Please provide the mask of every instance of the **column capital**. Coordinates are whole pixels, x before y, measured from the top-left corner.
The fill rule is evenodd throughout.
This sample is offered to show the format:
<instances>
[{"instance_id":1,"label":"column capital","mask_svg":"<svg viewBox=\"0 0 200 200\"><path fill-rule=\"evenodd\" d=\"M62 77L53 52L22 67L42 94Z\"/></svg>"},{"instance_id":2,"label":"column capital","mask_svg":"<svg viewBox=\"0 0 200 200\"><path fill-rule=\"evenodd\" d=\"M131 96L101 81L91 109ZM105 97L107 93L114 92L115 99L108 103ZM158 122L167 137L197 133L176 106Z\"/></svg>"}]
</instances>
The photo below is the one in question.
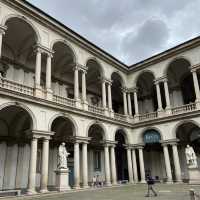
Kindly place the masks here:
<instances>
[{"instance_id":1,"label":"column capital","mask_svg":"<svg viewBox=\"0 0 200 200\"><path fill-rule=\"evenodd\" d=\"M0 25L0 34L4 35L7 29L7 26L4 26Z\"/></svg>"},{"instance_id":2,"label":"column capital","mask_svg":"<svg viewBox=\"0 0 200 200\"><path fill-rule=\"evenodd\" d=\"M127 93L128 92L128 88L124 86L122 87L121 88L121 89L123 93Z\"/></svg>"},{"instance_id":3,"label":"column capital","mask_svg":"<svg viewBox=\"0 0 200 200\"><path fill-rule=\"evenodd\" d=\"M140 143L138 144L134 144L130 145L132 146L132 149L143 149L145 145L144 143Z\"/></svg>"},{"instance_id":4,"label":"column capital","mask_svg":"<svg viewBox=\"0 0 200 200\"><path fill-rule=\"evenodd\" d=\"M87 73L88 67L78 63L76 63L76 66L78 69L79 70L83 73Z\"/></svg>"},{"instance_id":5,"label":"column capital","mask_svg":"<svg viewBox=\"0 0 200 200\"><path fill-rule=\"evenodd\" d=\"M78 144L83 143L88 144L91 139L91 137L87 137L77 136L72 136L71 138L70 136L70 141L74 143L80 143Z\"/></svg>"},{"instance_id":6,"label":"column capital","mask_svg":"<svg viewBox=\"0 0 200 200\"><path fill-rule=\"evenodd\" d=\"M162 82L167 82L167 76L164 76L154 79L154 84L156 85Z\"/></svg>"},{"instance_id":7,"label":"column capital","mask_svg":"<svg viewBox=\"0 0 200 200\"><path fill-rule=\"evenodd\" d=\"M179 141L179 139L178 139L174 138L176 139L165 140L161 140L160 142L162 146L174 145L178 143Z\"/></svg>"},{"instance_id":8,"label":"column capital","mask_svg":"<svg viewBox=\"0 0 200 200\"><path fill-rule=\"evenodd\" d=\"M31 131L27 131L26 133L28 137L33 138L39 139L50 140L51 138L55 133L56 132L43 131L37 130L33 130Z\"/></svg>"},{"instance_id":9,"label":"column capital","mask_svg":"<svg viewBox=\"0 0 200 200\"><path fill-rule=\"evenodd\" d=\"M194 65L190 67L191 72L194 72L198 69L200 69L200 63L195 65Z\"/></svg>"},{"instance_id":10,"label":"column capital","mask_svg":"<svg viewBox=\"0 0 200 200\"><path fill-rule=\"evenodd\" d=\"M53 57L54 51L38 43L39 44L37 44L33 47L35 52L39 52L43 54L45 54L51 57Z\"/></svg>"},{"instance_id":11,"label":"column capital","mask_svg":"<svg viewBox=\"0 0 200 200\"><path fill-rule=\"evenodd\" d=\"M125 144L122 146L124 146L126 150L132 150L133 149L133 145L129 144Z\"/></svg>"},{"instance_id":12,"label":"column capital","mask_svg":"<svg viewBox=\"0 0 200 200\"><path fill-rule=\"evenodd\" d=\"M100 79L101 81L106 83L112 85L113 80L112 82L112 80L105 77L101 77Z\"/></svg>"},{"instance_id":13,"label":"column capital","mask_svg":"<svg viewBox=\"0 0 200 200\"><path fill-rule=\"evenodd\" d=\"M103 146L110 147L115 147L118 142L109 140L104 140L100 142Z\"/></svg>"}]
</instances>

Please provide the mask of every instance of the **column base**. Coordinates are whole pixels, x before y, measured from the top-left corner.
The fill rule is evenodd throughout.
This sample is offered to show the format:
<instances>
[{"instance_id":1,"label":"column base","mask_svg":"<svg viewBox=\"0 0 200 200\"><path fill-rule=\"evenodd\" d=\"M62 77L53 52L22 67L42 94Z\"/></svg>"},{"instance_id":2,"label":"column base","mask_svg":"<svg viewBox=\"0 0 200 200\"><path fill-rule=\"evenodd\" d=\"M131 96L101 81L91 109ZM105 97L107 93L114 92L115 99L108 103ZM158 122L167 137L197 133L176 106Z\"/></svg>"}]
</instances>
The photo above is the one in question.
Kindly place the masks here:
<instances>
[{"instance_id":1,"label":"column base","mask_svg":"<svg viewBox=\"0 0 200 200\"><path fill-rule=\"evenodd\" d=\"M82 104L80 99L75 99L75 104L76 108L82 109Z\"/></svg>"},{"instance_id":2,"label":"column base","mask_svg":"<svg viewBox=\"0 0 200 200\"><path fill-rule=\"evenodd\" d=\"M109 182L110 183L105 183L105 186L108 187L112 186L113 185Z\"/></svg>"},{"instance_id":3,"label":"column base","mask_svg":"<svg viewBox=\"0 0 200 200\"><path fill-rule=\"evenodd\" d=\"M167 115L171 115L171 108L170 107L166 107L165 110L165 114Z\"/></svg>"},{"instance_id":4,"label":"column base","mask_svg":"<svg viewBox=\"0 0 200 200\"><path fill-rule=\"evenodd\" d=\"M73 189L77 190L81 189L80 186L73 186Z\"/></svg>"},{"instance_id":5,"label":"column base","mask_svg":"<svg viewBox=\"0 0 200 200\"><path fill-rule=\"evenodd\" d=\"M27 189L26 194L28 195L32 195L37 194L36 190L34 189Z\"/></svg>"},{"instance_id":6,"label":"column base","mask_svg":"<svg viewBox=\"0 0 200 200\"><path fill-rule=\"evenodd\" d=\"M88 111L88 102L86 101L82 101L82 104L83 110Z\"/></svg>"},{"instance_id":7,"label":"column base","mask_svg":"<svg viewBox=\"0 0 200 200\"><path fill-rule=\"evenodd\" d=\"M106 108L102 108L104 109L104 115L109 117L110 115L109 110L108 112L108 108L104 107Z\"/></svg>"},{"instance_id":8,"label":"column base","mask_svg":"<svg viewBox=\"0 0 200 200\"><path fill-rule=\"evenodd\" d=\"M34 96L38 98L44 98L44 95L41 87L37 86L34 90Z\"/></svg>"},{"instance_id":9,"label":"column base","mask_svg":"<svg viewBox=\"0 0 200 200\"><path fill-rule=\"evenodd\" d=\"M164 110L162 109L158 109L157 111L158 117L163 117L165 114Z\"/></svg>"},{"instance_id":10,"label":"column base","mask_svg":"<svg viewBox=\"0 0 200 200\"><path fill-rule=\"evenodd\" d=\"M138 122L139 120L139 114L135 115L134 116L134 122Z\"/></svg>"},{"instance_id":11,"label":"column base","mask_svg":"<svg viewBox=\"0 0 200 200\"><path fill-rule=\"evenodd\" d=\"M146 184L146 180L142 180L138 183L142 184Z\"/></svg>"},{"instance_id":12,"label":"column base","mask_svg":"<svg viewBox=\"0 0 200 200\"><path fill-rule=\"evenodd\" d=\"M50 192L46 189L42 189L41 188L40 193L47 193Z\"/></svg>"},{"instance_id":13,"label":"column base","mask_svg":"<svg viewBox=\"0 0 200 200\"><path fill-rule=\"evenodd\" d=\"M173 184L173 181L172 180L168 180L167 179L166 184Z\"/></svg>"},{"instance_id":14,"label":"column base","mask_svg":"<svg viewBox=\"0 0 200 200\"><path fill-rule=\"evenodd\" d=\"M196 109L200 109L200 99L198 99L195 101L196 105Z\"/></svg>"},{"instance_id":15,"label":"column base","mask_svg":"<svg viewBox=\"0 0 200 200\"><path fill-rule=\"evenodd\" d=\"M84 189L86 189L91 188L87 185L83 185L82 188Z\"/></svg>"},{"instance_id":16,"label":"column base","mask_svg":"<svg viewBox=\"0 0 200 200\"><path fill-rule=\"evenodd\" d=\"M112 109L109 109L109 113L111 118L114 118L114 113Z\"/></svg>"},{"instance_id":17,"label":"column base","mask_svg":"<svg viewBox=\"0 0 200 200\"><path fill-rule=\"evenodd\" d=\"M53 99L53 91L50 89L46 89L46 100L48 100L52 101Z\"/></svg>"}]
</instances>

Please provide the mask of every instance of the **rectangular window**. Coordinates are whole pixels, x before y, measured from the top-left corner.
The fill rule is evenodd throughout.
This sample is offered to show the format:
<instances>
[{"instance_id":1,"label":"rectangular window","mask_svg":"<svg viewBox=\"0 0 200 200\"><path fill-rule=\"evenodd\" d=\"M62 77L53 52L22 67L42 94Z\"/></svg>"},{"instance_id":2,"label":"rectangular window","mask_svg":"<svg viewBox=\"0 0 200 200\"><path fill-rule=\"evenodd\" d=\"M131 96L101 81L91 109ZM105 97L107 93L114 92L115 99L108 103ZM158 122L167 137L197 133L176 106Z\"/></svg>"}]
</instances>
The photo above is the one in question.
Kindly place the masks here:
<instances>
[{"instance_id":1,"label":"rectangular window","mask_svg":"<svg viewBox=\"0 0 200 200\"><path fill-rule=\"evenodd\" d=\"M101 171L101 151L94 151L94 170L97 171Z\"/></svg>"}]
</instances>

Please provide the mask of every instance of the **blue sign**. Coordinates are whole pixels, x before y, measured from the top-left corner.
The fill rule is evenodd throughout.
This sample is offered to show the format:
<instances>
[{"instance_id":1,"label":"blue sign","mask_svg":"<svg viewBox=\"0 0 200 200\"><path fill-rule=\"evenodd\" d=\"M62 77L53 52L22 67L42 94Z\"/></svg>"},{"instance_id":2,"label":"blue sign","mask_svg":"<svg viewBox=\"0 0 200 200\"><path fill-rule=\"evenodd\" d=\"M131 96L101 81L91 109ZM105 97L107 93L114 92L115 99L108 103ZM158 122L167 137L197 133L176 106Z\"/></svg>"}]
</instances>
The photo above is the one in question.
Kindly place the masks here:
<instances>
[{"instance_id":1,"label":"blue sign","mask_svg":"<svg viewBox=\"0 0 200 200\"><path fill-rule=\"evenodd\" d=\"M159 143L159 142L161 139L160 134L155 130L149 130L145 132L144 135L144 143L150 144L155 143Z\"/></svg>"}]
</instances>

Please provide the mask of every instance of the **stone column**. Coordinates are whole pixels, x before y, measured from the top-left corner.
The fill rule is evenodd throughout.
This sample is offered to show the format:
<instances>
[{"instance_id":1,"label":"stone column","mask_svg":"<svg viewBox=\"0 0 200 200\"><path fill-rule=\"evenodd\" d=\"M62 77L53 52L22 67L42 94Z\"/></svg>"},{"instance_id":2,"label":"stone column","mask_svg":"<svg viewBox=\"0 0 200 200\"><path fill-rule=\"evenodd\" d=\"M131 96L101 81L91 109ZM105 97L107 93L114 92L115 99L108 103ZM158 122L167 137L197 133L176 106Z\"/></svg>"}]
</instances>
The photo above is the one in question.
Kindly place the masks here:
<instances>
[{"instance_id":1,"label":"stone column","mask_svg":"<svg viewBox=\"0 0 200 200\"><path fill-rule=\"evenodd\" d=\"M128 105L129 115L132 116L132 111L131 98L131 93L129 92L127 93L128 97Z\"/></svg>"},{"instance_id":2,"label":"stone column","mask_svg":"<svg viewBox=\"0 0 200 200\"><path fill-rule=\"evenodd\" d=\"M169 94L168 81L165 77L164 82L164 86L165 94L166 104L166 108L169 109L171 107Z\"/></svg>"},{"instance_id":3,"label":"stone column","mask_svg":"<svg viewBox=\"0 0 200 200\"><path fill-rule=\"evenodd\" d=\"M3 38L3 34L4 36L6 29L7 31L7 27L0 26L0 59L2 56L2 48Z\"/></svg>"},{"instance_id":4,"label":"stone column","mask_svg":"<svg viewBox=\"0 0 200 200\"><path fill-rule=\"evenodd\" d=\"M80 163L79 148L79 144L80 143L76 142L74 144L74 187L75 189L79 189L80 187Z\"/></svg>"},{"instance_id":5,"label":"stone column","mask_svg":"<svg viewBox=\"0 0 200 200\"><path fill-rule=\"evenodd\" d=\"M108 83L108 107L111 112L112 110L112 99L111 86L112 85L111 81L109 82Z\"/></svg>"},{"instance_id":6,"label":"stone column","mask_svg":"<svg viewBox=\"0 0 200 200\"><path fill-rule=\"evenodd\" d=\"M112 181L112 185L116 185L117 183L116 171L116 167L115 152L115 147L113 144L113 147L112 145L110 149L111 153L111 171Z\"/></svg>"},{"instance_id":7,"label":"stone column","mask_svg":"<svg viewBox=\"0 0 200 200\"><path fill-rule=\"evenodd\" d=\"M35 75L35 87L38 89L42 88L41 87L41 83L40 85L41 81L41 59L42 53L41 49L37 48L36 51L36 60Z\"/></svg>"},{"instance_id":8,"label":"stone column","mask_svg":"<svg viewBox=\"0 0 200 200\"><path fill-rule=\"evenodd\" d=\"M48 175L49 159L49 140L45 138L43 140L42 158L42 162L41 177L40 188L40 192L43 193L48 192L47 188L48 182Z\"/></svg>"},{"instance_id":9,"label":"stone column","mask_svg":"<svg viewBox=\"0 0 200 200\"><path fill-rule=\"evenodd\" d=\"M47 56L46 72L46 88L47 90L51 90L51 64L52 54L49 53Z\"/></svg>"},{"instance_id":10,"label":"stone column","mask_svg":"<svg viewBox=\"0 0 200 200\"><path fill-rule=\"evenodd\" d=\"M177 144L176 142L172 144L170 145L172 145L173 157L175 169L176 182L180 182L182 181L181 174L181 170L179 157L178 153Z\"/></svg>"},{"instance_id":11,"label":"stone column","mask_svg":"<svg viewBox=\"0 0 200 200\"><path fill-rule=\"evenodd\" d=\"M157 97L158 107L158 111L162 111L163 110L162 105L162 101L161 97L160 88L159 81L155 81L156 89Z\"/></svg>"},{"instance_id":12,"label":"stone column","mask_svg":"<svg viewBox=\"0 0 200 200\"><path fill-rule=\"evenodd\" d=\"M83 102L86 102L87 101L86 94L86 71L84 70L82 70L82 98Z\"/></svg>"},{"instance_id":13,"label":"stone column","mask_svg":"<svg viewBox=\"0 0 200 200\"><path fill-rule=\"evenodd\" d=\"M165 163L167 178L167 183L172 183L172 175L170 162L168 149L168 145L164 143L163 145L162 143L163 148Z\"/></svg>"},{"instance_id":14,"label":"stone column","mask_svg":"<svg viewBox=\"0 0 200 200\"><path fill-rule=\"evenodd\" d=\"M82 145L82 168L83 184L83 188L88 188L88 163L87 144L85 141Z\"/></svg>"},{"instance_id":15,"label":"stone column","mask_svg":"<svg viewBox=\"0 0 200 200\"><path fill-rule=\"evenodd\" d=\"M106 143L104 146L104 151L105 165L105 182L106 186L110 186L111 185L110 176L110 166L109 151L109 147Z\"/></svg>"},{"instance_id":16,"label":"stone column","mask_svg":"<svg viewBox=\"0 0 200 200\"><path fill-rule=\"evenodd\" d=\"M129 179L129 183L132 184L133 184L133 172L132 161L131 154L131 150L128 146L127 148L127 157L128 167Z\"/></svg>"},{"instance_id":17,"label":"stone column","mask_svg":"<svg viewBox=\"0 0 200 200\"><path fill-rule=\"evenodd\" d=\"M127 115L127 100L126 89L124 88L122 88L123 97L124 109L124 115Z\"/></svg>"},{"instance_id":18,"label":"stone column","mask_svg":"<svg viewBox=\"0 0 200 200\"><path fill-rule=\"evenodd\" d=\"M36 138L32 138L31 145L31 150L30 161L29 168L28 185L27 192L28 194L32 194L36 193L35 189L36 179L36 172L37 156L37 149L38 139Z\"/></svg>"},{"instance_id":19,"label":"stone column","mask_svg":"<svg viewBox=\"0 0 200 200\"><path fill-rule=\"evenodd\" d=\"M144 164L143 151L143 147L142 146L138 148L139 153L139 157L140 169L141 179L141 183L146 183L145 178L145 171Z\"/></svg>"},{"instance_id":20,"label":"stone column","mask_svg":"<svg viewBox=\"0 0 200 200\"><path fill-rule=\"evenodd\" d=\"M105 80L102 80L102 105L104 109L107 107L106 96L106 84Z\"/></svg>"},{"instance_id":21,"label":"stone column","mask_svg":"<svg viewBox=\"0 0 200 200\"><path fill-rule=\"evenodd\" d=\"M200 96L199 85L197 75L196 69L192 69L191 71L192 73L194 86L196 98L196 101L200 100Z\"/></svg>"},{"instance_id":22,"label":"stone column","mask_svg":"<svg viewBox=\"0 0 200 200\"><path fill-rule=\"evenodd\" d=\"M137 116L139 114L138 103L137 92L137 88L135 88L134 91L134 103L135 115Z\"/></svg>"},{"instance_id":23,"label":"stone column","mask_svg":"<svg viewBox=\"0 0 200 200\"><path fill-rule=\"evenodd\" d=\"M78 79L79 75L79 68L76 66L74 69L74 98L76 101L79 100L79 77Z\"/></svg>"},{"instance_id":24,"label":"stone column","mask_svg":"<svg viewBox=\"0 0 200 200\"><path fill-rule=\"evenodd\" d=\"M136 155L135 149L132 149L132 157L133 167L134 181L136 184L138 181L138 175L137 168Z\"/></svg>"}]
</instances>

